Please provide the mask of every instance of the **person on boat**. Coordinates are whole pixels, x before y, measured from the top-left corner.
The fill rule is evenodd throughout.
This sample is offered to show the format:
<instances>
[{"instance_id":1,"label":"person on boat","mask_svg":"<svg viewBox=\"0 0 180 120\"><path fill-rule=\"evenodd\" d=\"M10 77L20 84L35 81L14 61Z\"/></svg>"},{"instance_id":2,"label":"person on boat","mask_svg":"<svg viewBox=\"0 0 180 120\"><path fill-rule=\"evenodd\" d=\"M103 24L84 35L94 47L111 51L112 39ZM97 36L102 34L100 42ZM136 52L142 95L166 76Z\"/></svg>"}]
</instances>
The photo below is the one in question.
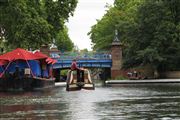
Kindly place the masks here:
<instances>
[{"instance_id":1,"label":"person on boat","mask_svg":"<svg viewBox=\"0 0 180 120\"><path fill-rule=\"evenodd\" d=\"M71 66L71 70L79 70L81 69L77 66L77 62L76 59L73 59Z\"/></svg>"},{"instance_id":2,"label":"person on boat","mask_svg":"<svg viewBox=\"0 0 180 120\"><path fill-rule=\"evenodd\" d=\"M20 77L20 70L19 66L15 66L14 78L17 79L21 78Z\"/></svg>"},{"instance_id":3,"label":"person on boat","mask_svg":"<svg viewBox=\"0 0 180 120\"><path fill-rule=\"evenodd\" d=\"M77 65L77 60L75 59L73 59L71 66L71 70L74 71L76 70L77 72L77 80L78 82L83 81L84 81L84 68L79 68ZM81 73L81 74L80 75L80 73Z\"/></svg>"},{"instance_id":4,"label":"person on boat","mask_svg":"<svg viewBox=\"0 0 180 120\"><path fill-rule=\"evenodd\" d=\"M48 69L48 67L45 61L42 61L41 64L41 68L42 72L41 70L42 74L41 72L41 77L46 78L48 78L49 77L48 72L49 74Z\"/></svg>"}]
</instances>

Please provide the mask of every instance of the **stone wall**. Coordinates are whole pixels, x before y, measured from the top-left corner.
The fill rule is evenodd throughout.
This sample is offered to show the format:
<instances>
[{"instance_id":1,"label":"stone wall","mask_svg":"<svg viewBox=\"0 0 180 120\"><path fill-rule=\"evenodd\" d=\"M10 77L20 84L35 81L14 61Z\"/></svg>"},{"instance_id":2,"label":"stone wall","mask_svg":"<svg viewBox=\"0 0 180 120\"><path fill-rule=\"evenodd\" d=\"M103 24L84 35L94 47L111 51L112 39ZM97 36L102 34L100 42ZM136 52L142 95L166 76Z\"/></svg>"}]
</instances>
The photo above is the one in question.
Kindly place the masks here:
<instances>
[{"instance_id":1,"label":"stone wall","mask_svg":"<svg viewBox=\"0 0 180 120\"><path fill-rule=\"evenodd\" d=\"M168 72L164 72L160 73L160 77L163 78L170 78L174 79L177 78L175 79L180 78L180 71L166 71Z\"/></svg>"},{"instance_id":2,"label":"stone wall","mask_svg":"<svg viewBox=\"0 0 180 120\"><path fill-rule=\"evenodd\" d=\"M112 70L111 68L111 78L114 79L119 76L122 75L121 71L119 70Z\"/></svg>"},{"instance_id":3,"label":"stone wall","mask_svg":"<svg viewBox=\"0 0 180 120\"><path fill-rule=\"evenodd\" d=\"M151 65L143 65L145 66L140 66L132 68L130 68L122 71L124 71L124 73L126 73L126 74L123 74L124 75L128 76L127 75L128 72L129 73L134 73L136 70L136 72L140 78L141 77L143 79L153 79L158 77L156 75L155 77L155 72L153 71L155 71Z\"/></svg>"},{"instance_id":4,"label":"stone wall","mask_svg":"<svg viewBox=\"0 0 180 120\"><path fill-rule=\"evenodd\" d=\"M155 78L154 71L155 71L151 65L143 65L145 66L138 67L137 70L138 71L142 74L142 76L148 79Z\"/></svg>"}]
</instances>

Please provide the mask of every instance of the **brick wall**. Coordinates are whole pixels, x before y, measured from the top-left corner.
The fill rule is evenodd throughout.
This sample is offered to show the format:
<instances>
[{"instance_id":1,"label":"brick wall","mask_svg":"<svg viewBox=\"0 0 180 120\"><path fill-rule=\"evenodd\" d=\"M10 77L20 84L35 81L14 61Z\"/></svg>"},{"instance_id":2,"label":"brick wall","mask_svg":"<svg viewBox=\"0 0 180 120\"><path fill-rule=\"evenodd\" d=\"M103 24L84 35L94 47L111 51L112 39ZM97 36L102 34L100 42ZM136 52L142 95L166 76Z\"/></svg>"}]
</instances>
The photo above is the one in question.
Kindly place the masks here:
<instances>
[{"instance_id":1,"label":"brick wall","mask_svg":"<svg viewBox=\"0 0 180 120\"><path fill-rule=\"evenodd\" d=\"M160 77L163 78L177 78L175 79L180 78L180 71L166 71L168 72L164 72L160 73Z\"/></svg>"}]
</instances>

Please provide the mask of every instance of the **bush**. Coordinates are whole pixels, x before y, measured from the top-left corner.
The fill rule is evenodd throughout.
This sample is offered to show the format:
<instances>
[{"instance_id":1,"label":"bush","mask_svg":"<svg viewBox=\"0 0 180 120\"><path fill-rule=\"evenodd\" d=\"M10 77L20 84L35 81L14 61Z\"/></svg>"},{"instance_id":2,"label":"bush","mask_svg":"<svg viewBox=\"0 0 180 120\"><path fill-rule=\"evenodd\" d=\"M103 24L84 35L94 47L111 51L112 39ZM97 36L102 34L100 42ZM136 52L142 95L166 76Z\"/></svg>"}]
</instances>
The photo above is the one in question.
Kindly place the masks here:
<instances>
[{"instance_id":1,"label":"bush","mask_svg":"<svg viewBox=\"0 0 180 120\"><path fill-rule=\"evenodd\" d=\"M114 79L117 80L126 80L130 78L123 76L122 76L118 76Z\"/></svg>"}]
</instances>

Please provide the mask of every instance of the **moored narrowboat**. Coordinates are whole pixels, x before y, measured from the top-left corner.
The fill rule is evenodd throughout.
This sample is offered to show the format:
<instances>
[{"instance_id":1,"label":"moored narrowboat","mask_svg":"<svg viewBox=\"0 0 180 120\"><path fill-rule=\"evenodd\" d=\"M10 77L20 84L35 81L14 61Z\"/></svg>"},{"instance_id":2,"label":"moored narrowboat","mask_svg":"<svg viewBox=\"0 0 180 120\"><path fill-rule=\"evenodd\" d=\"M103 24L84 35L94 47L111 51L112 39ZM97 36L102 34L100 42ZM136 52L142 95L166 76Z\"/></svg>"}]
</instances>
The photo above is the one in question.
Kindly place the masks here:
<instances>
[{"instance_id":1,"label":"moored narrowboat","mask_svg":"<svg viewBox=\"0 0 180 120\"><path fill-rule=\"evenodd\" d=\"M0 73L0 91L6 91L13 90L11 91L18 90L30 90L39 89L43 88L54 87L55 83L55 79L52 75L52 64L56 62L56 61L41 53L41 55L38 55L19 48L16 49L8 53L4 54L0 56L0 61L7 61L5 62L0 62L4 64L0 64L1 68ZM47 60L48 58L48 62Z\"/></svg>"}]
</instances>

